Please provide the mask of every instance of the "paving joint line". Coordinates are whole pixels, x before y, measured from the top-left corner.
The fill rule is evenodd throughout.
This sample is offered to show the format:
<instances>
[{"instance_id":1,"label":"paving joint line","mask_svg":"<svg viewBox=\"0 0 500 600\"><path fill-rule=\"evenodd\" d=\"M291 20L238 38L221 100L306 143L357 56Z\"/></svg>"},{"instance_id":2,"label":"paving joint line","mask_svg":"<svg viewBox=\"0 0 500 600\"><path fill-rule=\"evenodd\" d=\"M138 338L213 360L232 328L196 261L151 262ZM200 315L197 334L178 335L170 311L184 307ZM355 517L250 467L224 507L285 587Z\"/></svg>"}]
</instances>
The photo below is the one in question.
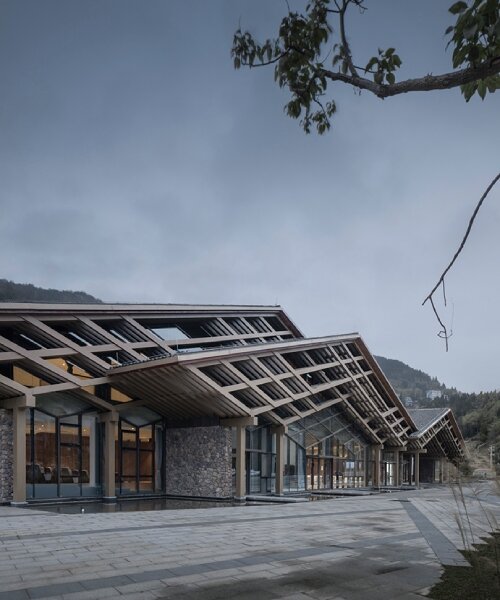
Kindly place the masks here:
<instances>
[{"instance_id":1,"label":"paving joint line","mask_svg":"<svg viewBox=\"0 0 500 600\"><path fill-rule=\"evenodd\" d=\"M408 515L437 557L441 564L455 566L471 566L465 558L445 535L432 523L428 517L423 514L419 508L410 502L403 505Z\"/></svg>"},{"instance_id":2,"label":"paving joint line","mask_svg":"<svg viewBox=\"0 0 500 600\"><path fill-rule=\"evenodd\" d=\"M72 581L20 588L0 593L0 600L32 600L79 592L85 592L152 581L168 579L192 575L200 575L232 568L240 568L257 565L266 565L272 562L284 562L295 559L330 554L336 554L341 550L354 550L381 544L381 539L375 539L353 541L349 547L340 547L334 544L277 552L265 553L257 555L181 566L143 571L126 575L117 575L100 578ZM420 537L417 533L408 533L388 536L382 540L386 543L396 543Z\"/></svg>"}]
</instances>

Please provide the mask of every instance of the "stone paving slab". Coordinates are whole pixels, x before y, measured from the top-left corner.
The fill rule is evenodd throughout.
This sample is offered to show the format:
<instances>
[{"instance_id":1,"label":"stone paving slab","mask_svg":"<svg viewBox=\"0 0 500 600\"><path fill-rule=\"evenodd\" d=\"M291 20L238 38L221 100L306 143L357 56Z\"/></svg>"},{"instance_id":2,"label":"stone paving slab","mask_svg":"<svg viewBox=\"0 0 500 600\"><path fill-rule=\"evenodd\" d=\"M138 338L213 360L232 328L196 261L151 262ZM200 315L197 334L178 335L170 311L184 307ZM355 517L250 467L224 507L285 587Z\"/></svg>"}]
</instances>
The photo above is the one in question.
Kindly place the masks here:
<instances>
[{"instance_id":1,"label":"stone paving slab","mask_svg":"<svg viewBox=\"0 0 500 600\"><path fill-rule=\"evenodd\" d=\"M438 487L433 489L305 503L147 512L74 514L69 515L0 506L0 600L89 600L107 598L152 600L158 598L204 600L228 598L270 600L285 598L329 600L421 599L427 588L439 579L442 564L466 564L459 551L462 543L455 514L457 507L456 498L448 488ZM469 494L472 533L477 536L489 526L484 511L474 504L474 494ZM489 499L489 508L500 516L500 505Z\"/></svg>"}]
</instances>

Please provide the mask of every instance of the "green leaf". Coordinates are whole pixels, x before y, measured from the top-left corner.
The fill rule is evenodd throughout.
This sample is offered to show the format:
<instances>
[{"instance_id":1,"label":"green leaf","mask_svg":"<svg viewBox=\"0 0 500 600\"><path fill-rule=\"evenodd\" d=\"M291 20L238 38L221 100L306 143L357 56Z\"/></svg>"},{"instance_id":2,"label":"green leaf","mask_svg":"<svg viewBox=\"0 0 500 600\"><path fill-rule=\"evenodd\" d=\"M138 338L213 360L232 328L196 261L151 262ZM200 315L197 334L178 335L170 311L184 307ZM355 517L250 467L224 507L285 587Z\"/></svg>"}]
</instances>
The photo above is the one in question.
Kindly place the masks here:
<instances>
[{"instance_id":1,"label":"green leaf","mask_svg":"<svg viewBox=\"0 0 500 600\"><path fill-rule=\"evenodd\" d=\"M453 26L449 26L445 31L445 35L447 35L451 33L454 29L454 27Z\"/></svg>"},{"instance_id":2,"label":"green leaf","mask_svg":"<svg viewBox=\"0 0 500 600\"><path fill-rule=\"evenodd\" d=\"M449 8L449 12L452 14L458 14L462 12L467 9L467 4L463 1L459 1L455 3Z\"/></svg>"},{"instance_id":3,"label":"green leaf","mask_svg":"<svg viewBox=\"0 0 500 600\"><path fill-rule=\"evenodd\" d=\"M386 74L386 79L389 84L393 85L395 82L395 77L394 73L390 72Z\"/></svg>"},{"instance_id":4,"label":"green leaf","mask_svg":"<svg viewBox=\"0 0 500 600\"><path fill-rule=\"evenodd\" d=\"M365 71L369 71L371 68L377 64L378 64L378 60L376 57L372 57L367 64L365 68Z\"/></svg>"},{"instance_id":5,"label":"green leaf","mask_svg":"<svg viewBox=\"0 0 500 600\"><path fill-rule=\"evenodd\" d=\"M394 55L393 57L393 61L392 61L395 67L400 67L402 63L402 62L399 56L398 55Z\"/></svg>"},{"instance_id":6,"label":"green leaf","mask_svg":"<svg viewBox=\"0 0 500 600\"><path fill-rule=\"evenodd\" d=\"M465 39L470 40L472 39L477 31L478 27L477 23L473 23L472 25L466 28L464 28L463 34Z\"/></svg>"},{"instance_id":7,"label":"green leaf","mask_svg":"<svg viewBox=\"0 0 500 600\"><path fill-rule=\"evenodd\" d=\"M485 97L487 92L487 88L486 84L484 80L481 80L478 84L477 89L478 93L482 100L484 100Z\"/></svg>"}]
</instances>

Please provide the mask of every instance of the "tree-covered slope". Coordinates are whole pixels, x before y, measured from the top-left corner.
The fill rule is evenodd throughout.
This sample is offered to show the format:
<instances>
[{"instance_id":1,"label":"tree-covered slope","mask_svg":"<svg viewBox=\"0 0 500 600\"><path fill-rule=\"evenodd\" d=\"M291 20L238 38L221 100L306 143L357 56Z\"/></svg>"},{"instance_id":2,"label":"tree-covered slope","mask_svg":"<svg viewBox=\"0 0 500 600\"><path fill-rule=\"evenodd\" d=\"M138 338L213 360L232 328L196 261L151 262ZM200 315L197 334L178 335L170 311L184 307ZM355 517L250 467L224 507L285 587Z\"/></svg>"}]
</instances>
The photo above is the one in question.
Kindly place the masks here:
<instances>
[{"instance_id":1,"label":"tree-covered slope","mask_svg":"<svg viewBox=\"0 0 500 600\"><path fill-rule=\"evenodd\" d=\"M0 279L0 302L42 302L65 303L99 303L102 301L82 291L76 291L49 289L42 288L29 284L17 283L4 279Z\"/></svg>"},{"instance_id":2,"label":"tree-covered slope","mask_svg":"<svg viewBox=\"0 0 500 600\"><path fill-rule=\"evenodd\" d=\"M436 379L421 371L413 368L398 360L376 356L377 361L396 392L405 404L409 403L408 399L411 398L413 407L428 408L451 407L465 438L473 440L486 448L490 445L495 446L496 460L500 462L500 392L496 391L476 393L465 393L452 388L448 388ZM438 390L442 392L442 397L428 399L425 394L429 390Z\"/></svg>"},{"instance_id":3,"label":"tree-covered slope","mask_svg":"<svg viewBox=\"0 0 500 600\"><path fill-rule=\"evenodd\" d=\"M432 377L422 371L413 368L398 360L385 358L380 356L375 357L381 368L395 389L402 399L409 397L419 404L426 401L426 394L428 390L439 390L446 395L446 386L438 381L436 377Z\"/></svg>"}]
</instances>

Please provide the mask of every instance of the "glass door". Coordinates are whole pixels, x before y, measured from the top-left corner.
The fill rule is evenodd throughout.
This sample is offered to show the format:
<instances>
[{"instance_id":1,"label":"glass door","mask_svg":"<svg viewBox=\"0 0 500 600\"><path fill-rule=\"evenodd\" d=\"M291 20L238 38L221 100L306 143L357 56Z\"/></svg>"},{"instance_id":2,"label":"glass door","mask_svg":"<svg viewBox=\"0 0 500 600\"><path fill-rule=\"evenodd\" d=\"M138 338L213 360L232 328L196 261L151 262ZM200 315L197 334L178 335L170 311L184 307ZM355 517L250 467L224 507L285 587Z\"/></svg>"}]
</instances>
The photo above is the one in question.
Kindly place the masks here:
<instances>
[{"instance_id":1,"label":"glass door","mask_svg":"<svg viewBox=\"0 0 500 600\"><path fill-rule=\"evenodd\" d=\"M122 419L119 424L118 447L118 452L116 453L119 493L123 495L151 493L163 490L163 479L160 472L161 458L161 425L150 424L141 426L133 425Z\"/></svg>"}]
</instances>

